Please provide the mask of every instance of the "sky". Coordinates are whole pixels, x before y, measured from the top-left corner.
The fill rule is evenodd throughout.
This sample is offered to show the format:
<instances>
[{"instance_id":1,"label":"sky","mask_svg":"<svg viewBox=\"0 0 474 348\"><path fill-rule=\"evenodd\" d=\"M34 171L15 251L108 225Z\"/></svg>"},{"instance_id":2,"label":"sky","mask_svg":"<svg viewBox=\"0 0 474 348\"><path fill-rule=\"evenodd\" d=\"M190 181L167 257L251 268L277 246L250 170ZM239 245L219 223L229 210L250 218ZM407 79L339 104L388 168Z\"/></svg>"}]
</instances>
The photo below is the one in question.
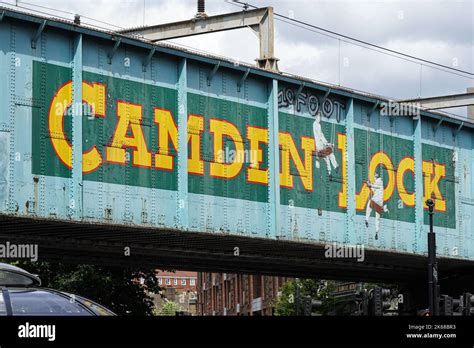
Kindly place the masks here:
<instances>
[{"instance_id":1,"label":"sky","mask_svg":"<svg viewBox=\"0 0 474 348\"><path fill-rule=\"evenodd\" d=\"M250 4L262 7L273 6L275 12L343 34L428 60L470 72L474 72L474 0L309 0L248 0ZM275 48L280 70L326 82L398 99L424 97L465 92L467 87L474 87L474 77L468 78L442 72L432 68L376 52L276 20ZM164 23L193 18L196 12L196 0L78 0L74 1L54 0L19 0L20 6L34 8L34 4L66 12L56 12L40 8L35 9L71 18L76 13L124 28ZM172 42L246 62L253 63L259 52L258 37L249 29L237 30L179 39ZM212 15L242 10L230 1L220 0L206 0L206 13ZM465 107L448 110L463 116L466 112ZM106 25L84 17L81 21L102 26ZM3 0L13 4L13 0Z\"/></svg>"}]
</instances>

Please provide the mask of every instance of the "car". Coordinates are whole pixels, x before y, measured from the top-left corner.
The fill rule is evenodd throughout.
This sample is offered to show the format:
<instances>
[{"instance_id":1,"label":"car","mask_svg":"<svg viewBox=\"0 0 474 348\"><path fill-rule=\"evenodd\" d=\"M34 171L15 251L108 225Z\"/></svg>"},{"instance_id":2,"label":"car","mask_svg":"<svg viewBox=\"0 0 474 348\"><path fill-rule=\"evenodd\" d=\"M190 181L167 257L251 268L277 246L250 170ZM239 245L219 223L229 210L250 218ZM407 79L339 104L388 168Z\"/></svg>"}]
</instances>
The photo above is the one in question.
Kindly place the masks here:
<instances>
[{"instance_id":1,"label":"car","mask_svg":"<svg viewBox=\"0 0 474 348\"><path fill-rule=\"evenodd\" d=\"M0 262L0 316L116 316L113 312L103 306L83 297L52 289L41 287L41 279L37 276L28 272L21 268Z\"/></svg>"}]
</instances>

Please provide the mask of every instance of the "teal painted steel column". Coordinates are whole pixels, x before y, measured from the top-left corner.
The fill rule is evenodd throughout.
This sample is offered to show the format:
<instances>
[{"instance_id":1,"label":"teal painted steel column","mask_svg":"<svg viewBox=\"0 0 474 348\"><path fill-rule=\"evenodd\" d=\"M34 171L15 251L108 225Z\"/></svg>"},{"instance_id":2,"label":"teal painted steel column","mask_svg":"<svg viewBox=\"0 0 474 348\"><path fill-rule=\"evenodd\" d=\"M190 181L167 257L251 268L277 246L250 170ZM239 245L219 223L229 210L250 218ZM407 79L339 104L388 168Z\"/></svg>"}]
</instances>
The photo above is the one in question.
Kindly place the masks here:
<instances>
[{"instance_id":1,"label":"teal painted steel column","mask_svg":"<svg viewBox=\"0 0 474 348\"><path fill-rule=\"evenodd\" d=\"M72 156L72 163L71 176L69 190L69 217L74 220L80 220L82 217L82 191L83 187L82 166L82 120L83 122L82 94L82 34L77 34L74 38L72 69L72 127L71 134Z\"/></svg>"},{"instance_id":2,"label":"teal painted steel column","mask_svg":"<svg viewBox=\"0 0 474 348\"><path fill-rule=\"evenodd\" d=\"M269 90L268 109L268 193L268 202L269 206L268 219L268 226L267 237L276 238L280 232L280 172L279 139L279 126L278 103L278 81L274 79L270 82Z\"/></svg>"},{"instance_id":3,"label":"teal painted steel column","mask_svg":"<svg viewBox=\"0 0 474 348\"><path fill-rule=\"evenodd\" d=\"M345 152L346 163L345 161L346 169L346 176L345 180L346 184L346 203L347 209L345 225L346 229L345 230L344 243L355 243L357 242L355 227L356 205L355 165L355 145L354 122L354 101L351 97L347 103L346 126L346 137Z\"/></svg>"},{"instance_id":4,"label":"teal painted steel column","mask_svg":"<svg viewBox=\"0 0 474 348\"><path fill-rule=\"evenodd\" d=\"M414 240L413 251L418 251L419 245L418 240L423 237L424 213L424 188L422 166L422 141L421 120L421 116L416 120L414 120L414 132L413 136L414 156L414 165L415 175L414 179L415 199L415 231Z\"/></svg>"},{"instance_id":5,"label":"teal painted steel column","mask_svg":"<svg viewBox=\"0 0 474 348\"><path fill-rule=\"evenodd\" d=\"M15 212L18 205L15 195L16 190L15 169L15 156L16 151L15 136L16 128L15 130L16 108L15 102L16 88L16 71L17 69L16 64L17 60L16 47L16 27L11 23L10 38L10 50L9 54L10 58L10 62L9 66L5 65L4 67L0 66L0 72L4 77L8 75L9 87L9 114L8 135L9 145L8 178L8 212L11 214ZM7 71L10 73L7 75Z\"/></svg>"},{"instance_id":6,"label":"teal painted steel column","mask_svg":"<svg viewBox=\"0 0 474 348\"><path fill-rule=\"evenodd\" d=\"M179 63L178 72L178 153L177 177L178 193L177 211L178 223L178 228L184 229L188 229L188 157L187 134L188 136L187 121L188 116L187 107L187 59L183 58Z\"/></svg>"}]
</instances>

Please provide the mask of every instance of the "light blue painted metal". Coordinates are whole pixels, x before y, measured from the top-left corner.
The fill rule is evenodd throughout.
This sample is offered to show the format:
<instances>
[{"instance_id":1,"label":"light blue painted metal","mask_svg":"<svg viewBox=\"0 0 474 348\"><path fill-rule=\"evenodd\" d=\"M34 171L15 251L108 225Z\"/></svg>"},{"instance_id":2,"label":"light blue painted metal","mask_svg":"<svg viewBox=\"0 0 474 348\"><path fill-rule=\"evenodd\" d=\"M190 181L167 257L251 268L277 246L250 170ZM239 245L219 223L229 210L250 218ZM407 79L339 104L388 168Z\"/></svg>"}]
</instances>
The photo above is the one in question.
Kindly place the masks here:
<instances>
[{"instance_id":1,"label":"light blue painted metal","mask_svg":"<svg viewBox=\"0 0 474 348\"><path fill-rule=\"evenodd\" d=\"M238 82L237 87L237 92L240 92L241 87L245 82L245 81L247 78L250 71L250 69L246 69L248 70L243 74L242 79Z\"/></svg>"},{"instance_id":2,"label":"light blue painted metal","mask_svg":"<svg viewBox=\"0 0 474 348\"><path fill-rule=\"evenodd\" d=\"M143 63L143 72L146 72L147 67L150 63L154 54L155 54L156 50L156 48L152 48Z\"/></svg>"},{"instance_id":3,"label":"light blue painted metal","mask_svg":"<svg viewBox=\"0 0 474 348\"><path fill-rule=\"evenodd\" d=\"M346 124L346 175L345 179L347 183L346 199L347 209L346 215L344 243L355 243L355 223L356 209L355 204L356 200L355 191L355 145L356 141L354 133L354 102L353 98L350 98L347 103Z\"/></svg>"},{"instance_id":4,"label":"light blue painted metal","mask_svg":"<svg viewBox=\"0 0 474 348\"><path fill-rule=\"evenodd\" d=\"M211 86L212 81L220 66L220 62L217 62L212 69L207 78L207 85L210 86Z\"/></svg>"},{"instance_id":5,"label":"light blue painted metal","mask_svg":"<svg viewBox=\"0 0 474 348\"><path fill-rule=\"evenodd\" d=\"M187 140L188 132L187 120L188 116L187 105L187 58L182 58L179 63L178 72L178 83L177 85L178 95L178 166L177 178L178 192L177 208L178 222L178 227L184 230L188 230L188 144Z\"/></svg>"},{"instance_id":6,"label":"light blue painted metal","mask_svg":"<svg viewBox=\"0 0 474 348\"><path fill-rule=\"evenodd\" d=\"M268 213L269 225L268 236L273 238L280 235L280 186L279 182L280 164L280 152L278 136L279 121L278 102L278 81L274 79L269 82L268 115L268 157L269 161L268 172L269 211Z\"/></svg>"},{"instance_id":7,"label":"light blue painted metal","mask_svg":"<svg viewBox=\"0 0 474 348\"><path fill-rule=\"evenodd\" d=\"M157 46L145 72L143 66L155 46L141 41L123 37L110 66L107 55L117 42L113 35L50 20L41 36L41 52L31 50L30 42L42 20L32 16L20 15L9 11L0 25L0 77L0 91L7 92L0 96L0 119L2 144L8 143L7 171L8 191L0 213L18 216L29 215L64 220L71 218L101 224L123 224L240 235L273 238L281 237L305 243L362 242L372 249L421 254L426 251L423 215L423 194L416 195L416 222L381 218L382 238L377 242L367 237L363 224L363 214L355 205L355 198L360 189L360 178L356 180L358 147L362 139L356 132L369 130L379 140L382 135L393 136L408 142L415 161L415 188L407 188L408 193L423 191L422 159L429 160L429 156L436 157L436 151L420 150L428 145L443 149L456 150L460 159L455 166L455 178L445 178L456 193L456 216L463 221L455 227L438 227L440 247L444 257L474 258L472 220L467 217L474 214L472 176L474 159L471 124L466 124L460 129L458 120L446 118L435 133L433 129L441 115L422 112L422 121L412 125L410 119L398 119L392 124L372 109L377 97L335 87L328 93L328 86L290 76L274 74L222 60L172 48ZM172 189L160 186L166 181L154 167L133 175L138 169L129 166L117 175L105 164L93 181L80 171L80 149L75 141L83 128L101 120L90 121L83 117L73 117L72 130L74 164L71 178L40 174L37 183L33 177L31 154L31 130L33 110L40 110L40 119L47 119L51 90L45 65L40 65L38 76L47 80L39 82L32 80L32 71L38 61L50 66L71 68L74 85L74 103L81 102L78 92L83 76L94 74L93 81L107 86L106 117L115 126L117 93L126 101L143 105L143 131L153 156L158 148L156 130L153 120L153 107L162 107L166 100L177 101L178 150L175 158L177 186ZM252 123L269 130L266 155L269 183L265 201L250 200L257 186L245 187L245 198L233 198L231 186L224 186L222 195L198 194L189 190L193 175L185 175L187 166L186 128L190 102L194 98L200 115L205 117L202 139L213 140L209 130L209 118L233 118L236 124L242 122L241 129ZM303 190L300 185L304 177L297 172L292 161L291 172L300 188L294 188L295 196L308 206L289 207L289 200L280 198L285 189L279 186L280 168L279 127L285 113L287 125L294 126L293 136L299 156L303 156L301 138L313 138L310 126L299 127L313 121L313 115L306 110L298 111L299 100L292 104L292 111L278 105L279 89L289 85L296 92L305 82L299 98L308 106L309 94L317 94L321 104L333 109L337 97L344 101L341 122L330 116L323 119L327 141L336 145L337 133L346 133L347 207L328 210L312 205L314 192L322 192L320 202L336 201L342 179L336 170L331 180L322 180L323 170L314 168L314 157L310 163L316 173L313 190ZM101 127L94 125L100 134L92 141L101 146L110 144L113 128L105 123ZM207 175L212 161L212 148L205 148L201 143ZM202 191L219 189L216 181L202 181L195 185ZM82 194L84 199L70 212L70 198L79 200ZM70 39L82 33L82 54L79 46ZM208 87L207 78L217 64L219 68ZM371 108L373 120L366 124L362 121ZM138 186L135 180L147 181L149 176L150 186ZM34 101L32 94L32 83L40 91ZM46 158L41 158L40 172L46 171ZM177 209L182 199L189 204L185 209ZM46 156L45 148L51 144L45 142L44 148L40 149L41 156ZM452 139L452 129L459 130L454 143ZM126 184L110 182L117 178L125 180ZM241 131L244 144L248 146L245 131ZM169 98L162 97L163 90L173 96ZM459 256L452 254L455 247L460 249ZM31 209L32 200L41 208ZM124 66L124 58L129 58L130 66ZM38 201L34 192L39 186ZM446 169L452 164L445 160ZM27 21L35 26L23 25ZM18 57L22 65L16 66ZM336 146L337 156L342 155ZM71 47L76 47L72 57ZM17 152L21 160L16 162ZM22 20L13 22L14 17Z\"/></svg>"},{"instance_id":8,"label":"light blue painted metal","mask_svg":"<svg viewBox=\"0 0 474 348\"><path fill-rule=\"evenodd\" d=\"M414 156L415 176L414 180L415 184L415 236L414 241L413 250L417 251L419 247L418 240L423 237L423 224L424 214L423 210L424 205L423 188L422 157L422 132L421 117L413 121L413 150Z\"/></svg>"},{"instance_id":9,"label":"light blue painted metal","mask_svg":"<svg viewBox=\"0 0 474 348\"><path fill-rule=\"evenodd\" d=\"M16 129L15 126L15 114L16 108L15 104L17 69L16 65L22 61L17 59L16 48L16 26L13 24L9 24L10 28L9 67L8 81L9 101L9 164L8 162L9 168L8 172L9 174L9 183L8 212L13 213L17 210L18 204L16 195L15 164L16 151L15 136Z\"/></svg>"},{"instance_id":10,"label":"light blue painted metal","mask_svg":"<svg viewBox=\"0 0 474 348\"><path fill-rule=\"evenodd\" d=\"M71 144L72 146L72 166L69 190L69 209L71 218L79 221L82 217L82 188L83 184L82 169L82 150L83 139L82 135L83 121L83 91L82 84L83 80L82 75L83 68L82 57L83 55L82 34L77 34L74 39L74 43L72 65L72 86L73 96L72 118Z\"/></svg>"},{"instance_id":11,"label":"light blue painted metal","mask_svg":"<svg viewBox=\"0 0 474 348\"><path fill-rule=\"evenodd\" d=\"M0 113L0 211L9 211L9 195L10 197L9 187L10 175L9 177L10 163L10 141L9 137L10 133L10 115L7 111L3 113ZM0 76L9 76L10 72L10 58L8 54L10 43L9 39L10 33L10 26L0 25ZM10 101L9 85L5 83L0 83L0 105L9 105Z\"/></svg>"}]
</instances>

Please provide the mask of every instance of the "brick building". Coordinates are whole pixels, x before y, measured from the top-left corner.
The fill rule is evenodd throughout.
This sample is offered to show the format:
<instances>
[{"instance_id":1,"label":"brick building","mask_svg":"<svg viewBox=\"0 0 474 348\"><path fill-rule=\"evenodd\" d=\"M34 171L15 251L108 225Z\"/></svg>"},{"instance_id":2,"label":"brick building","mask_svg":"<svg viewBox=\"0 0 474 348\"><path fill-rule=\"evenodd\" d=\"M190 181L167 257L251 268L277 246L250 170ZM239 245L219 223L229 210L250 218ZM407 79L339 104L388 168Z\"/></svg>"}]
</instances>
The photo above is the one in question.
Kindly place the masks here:
<instances>
[{"instance_id":1,"label":"brick building","mask_svg":"<svg viewBox=\"0 0 474 348\"><path fill-rule=\"evenodd\" d=\"M196 291L197 274L196 272L180 271L171 272L163 271L158 271L156 276L157 276L159 286L163 288L173 288L180 292L183 291Z\"/></svg>"},{"instance_id":2,"label":"brick building","mask_svg":"<svg viewBox=\"0 0 474 348\"><path fill-rule=\"evenodd\" d=\"M159 310L165 301L172 301L178 304L180 311L186 312L195 315L197 312L196 304L197 304L197 272L179 271L173 272L157 271L156 277L157 277L159 286L163 289L162 293L153 295L155 305Z\"/></svg>"},{"instance_id":3,"label":"brick building","mask_svg":"<svg viewBox=\"0 0 474 348\"><path fill-rule=\"evenodd\" d=\"M284 277L275 277L271 276L210 273L198 273L197 286L197 307L198 315L273 315L273 305L277 298L281 287L284 283L291 279Z\"/></svg>"}]
</instances>

